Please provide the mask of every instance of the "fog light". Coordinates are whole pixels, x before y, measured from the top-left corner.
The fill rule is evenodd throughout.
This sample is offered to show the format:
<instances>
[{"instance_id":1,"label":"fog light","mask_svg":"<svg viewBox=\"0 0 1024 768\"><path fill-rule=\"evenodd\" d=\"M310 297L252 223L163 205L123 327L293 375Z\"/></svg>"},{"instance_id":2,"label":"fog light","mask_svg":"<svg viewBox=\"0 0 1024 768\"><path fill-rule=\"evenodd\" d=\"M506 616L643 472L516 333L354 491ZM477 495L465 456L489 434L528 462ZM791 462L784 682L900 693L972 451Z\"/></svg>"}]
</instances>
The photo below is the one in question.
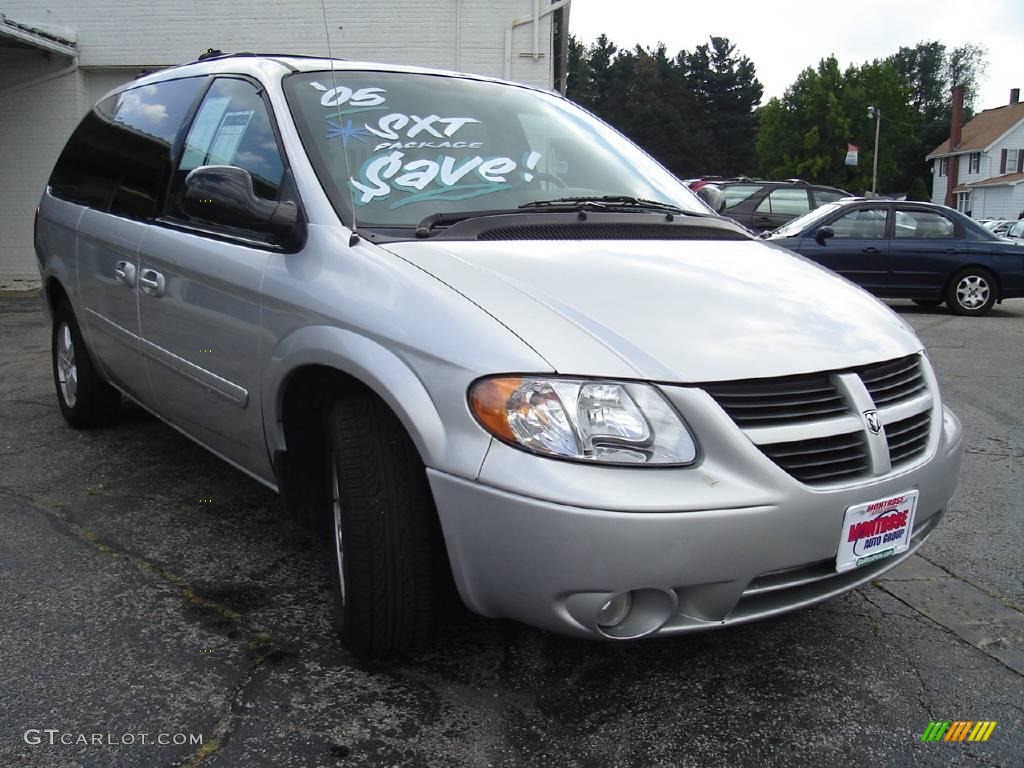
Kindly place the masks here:
<instances>
[{"instance_id":1,"label":"fog light","mask_svg":"<svg viewBox=\"0 0 1024 768\"><path fill-rule=\"evenodd\" d=\"M598 626L608 628L614 627L621 623L628 615L631 607L632 601L631 595L628 591L613 598L605 603L598 613L597 620Z\"/></svg>"}]
</instances>

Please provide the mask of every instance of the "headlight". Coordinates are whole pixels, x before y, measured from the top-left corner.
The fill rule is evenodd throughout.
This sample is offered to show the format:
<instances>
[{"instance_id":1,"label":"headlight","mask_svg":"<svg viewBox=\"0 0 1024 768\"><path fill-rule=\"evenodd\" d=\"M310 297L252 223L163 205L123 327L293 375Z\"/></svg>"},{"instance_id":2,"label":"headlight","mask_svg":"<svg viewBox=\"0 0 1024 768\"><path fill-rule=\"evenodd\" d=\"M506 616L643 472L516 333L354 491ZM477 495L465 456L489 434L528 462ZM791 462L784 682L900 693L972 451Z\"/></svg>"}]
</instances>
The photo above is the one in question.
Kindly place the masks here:
<instances>
[{"instance_id":1,"label":"headlight","mask_svg":"<svg viewBox=\"0 0 1024 768\"><path fill-rule=\"evenodd\" d=\"M494 377L479 380L470 387L469 402L472 412L488 432L505 442L539 454L576 460L618 464L677 465L693 464L697 456L696 444L685 424L657 389L651 385L623 382L595 381L555 377Z\"/></svg>"}]
</instances>

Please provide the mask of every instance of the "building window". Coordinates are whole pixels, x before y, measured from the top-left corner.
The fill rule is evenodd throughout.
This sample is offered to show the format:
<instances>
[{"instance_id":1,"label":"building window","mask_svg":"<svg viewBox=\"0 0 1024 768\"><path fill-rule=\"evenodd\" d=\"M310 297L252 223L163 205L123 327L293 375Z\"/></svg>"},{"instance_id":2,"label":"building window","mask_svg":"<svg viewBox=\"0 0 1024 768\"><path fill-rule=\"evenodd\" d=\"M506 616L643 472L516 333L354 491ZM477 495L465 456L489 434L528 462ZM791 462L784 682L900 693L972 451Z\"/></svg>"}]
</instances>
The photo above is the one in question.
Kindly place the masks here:
<instances>
[{"instance_id":1,"label":"building window","mask_svg":"<svg viewBox=\"0 0 1024 768\"><path fill-rule=\"evenodd\" d=\"M970 154L968 159L969 163L968 174L976 174L980 172L980 164L981 152L974 152Z\"/></svg>"},{"instance_id":2,"label":"building window","mask_svg":"<svg viewBox=\"0 0 1024 768\"><path fill-rule=\"evenodd\" d=\"M939 159L939 177L946 177L948 174L949 157Z\"/></svg>"},{"instance_id":3,"label":"building window","mask_svg":"<svg viewBox=\"0 0 1024 768\"><path fill-rule=\"evenodd\" d=\"M1018 172L1018 162L1019 164L1018 156L1021 150L1017 149L1009 149L1007 152L1007 160L1005 169L1005 173L1013 173Z\"/></svg>"}]
</instances>

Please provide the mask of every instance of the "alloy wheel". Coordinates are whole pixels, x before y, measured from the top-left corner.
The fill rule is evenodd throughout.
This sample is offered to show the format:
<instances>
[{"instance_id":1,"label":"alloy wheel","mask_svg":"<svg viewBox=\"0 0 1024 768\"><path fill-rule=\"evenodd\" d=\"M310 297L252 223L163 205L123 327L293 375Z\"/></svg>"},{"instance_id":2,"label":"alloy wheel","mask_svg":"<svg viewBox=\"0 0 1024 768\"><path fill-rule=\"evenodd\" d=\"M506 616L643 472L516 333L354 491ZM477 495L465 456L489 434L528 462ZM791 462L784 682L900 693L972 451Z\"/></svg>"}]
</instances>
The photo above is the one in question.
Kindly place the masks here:
<instances>
[{"instance_id":1,"label":"alloy wheel","mask_svg":"<svg viewBox=\"0 0 1024 768\"><path fill-rule=\"evenodd\" d=\"M340 600L343 605L346 597L346 587L344 567L344 554L342 524L342 514L340 492L335 457L331 457L332 478L331 482L332 488L332 503L335 552L335 561L337 570Z\"/></svg>"},{"instance_id":2,"label":"alloy wheel","mask_svg":"<svg viewBox=\"0 0 1024 768\"><path fill-rule=\"evenodd\" d=\"M985 305L989 299L990 287L987 280L982 276L975 274L967 274L959 281L956 288L956 298L961 307L968 310L975 310Z\"/></svg>"},{"instance_id":3,"label":"alloy wheel","mask_svg":"<svg viewBox=\"0 0 1024 768\"><path fill-rule=\"evenodd\" d=\"M76 404L78 384L78 373L75 355L75 351L70 327L67 322L62 322L57 335L57 365L58 379L62 397L69 408L73 408Z\"/></svg>"}]
</instances>

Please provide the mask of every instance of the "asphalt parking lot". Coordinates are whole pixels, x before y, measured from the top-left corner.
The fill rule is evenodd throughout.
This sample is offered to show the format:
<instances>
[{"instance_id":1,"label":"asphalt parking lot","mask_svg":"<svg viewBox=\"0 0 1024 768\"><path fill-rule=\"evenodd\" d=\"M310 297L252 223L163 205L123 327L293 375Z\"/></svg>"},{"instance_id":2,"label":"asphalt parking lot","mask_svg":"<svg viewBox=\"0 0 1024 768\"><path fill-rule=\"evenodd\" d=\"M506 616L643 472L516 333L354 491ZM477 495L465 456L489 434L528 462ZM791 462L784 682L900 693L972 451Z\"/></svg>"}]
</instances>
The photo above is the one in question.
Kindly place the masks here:
<instances>
[{"instance_id":1,"label":"asphalt parking lot","mask_svg":"<svg viewBox=\"0 0 1024 768\"><path fill-rule=\"evenodd\" d=\"M1020 553L1024 495L1024 299L1004 303L985 318L969 319L893 302L928 345L946 399L965 423L966 449L961 485L943 524L918 555L882 581L816 607L767 622L695 636L630 644L583 643L457 611L445 619L435 649L414 658L388 663L359 663L341 649L329 625L328 573L309 534L281 517L276 496L135 407L125 407L116 428L82 433L67 428L56 405L50 371L48 326L36 299L0 297L0 766L796 766L892 764L1014 766L1024 764L1024 566ZM920 736L931 720L998 721L985 743L921 743Z\"/></svg>"}]
</instances>

